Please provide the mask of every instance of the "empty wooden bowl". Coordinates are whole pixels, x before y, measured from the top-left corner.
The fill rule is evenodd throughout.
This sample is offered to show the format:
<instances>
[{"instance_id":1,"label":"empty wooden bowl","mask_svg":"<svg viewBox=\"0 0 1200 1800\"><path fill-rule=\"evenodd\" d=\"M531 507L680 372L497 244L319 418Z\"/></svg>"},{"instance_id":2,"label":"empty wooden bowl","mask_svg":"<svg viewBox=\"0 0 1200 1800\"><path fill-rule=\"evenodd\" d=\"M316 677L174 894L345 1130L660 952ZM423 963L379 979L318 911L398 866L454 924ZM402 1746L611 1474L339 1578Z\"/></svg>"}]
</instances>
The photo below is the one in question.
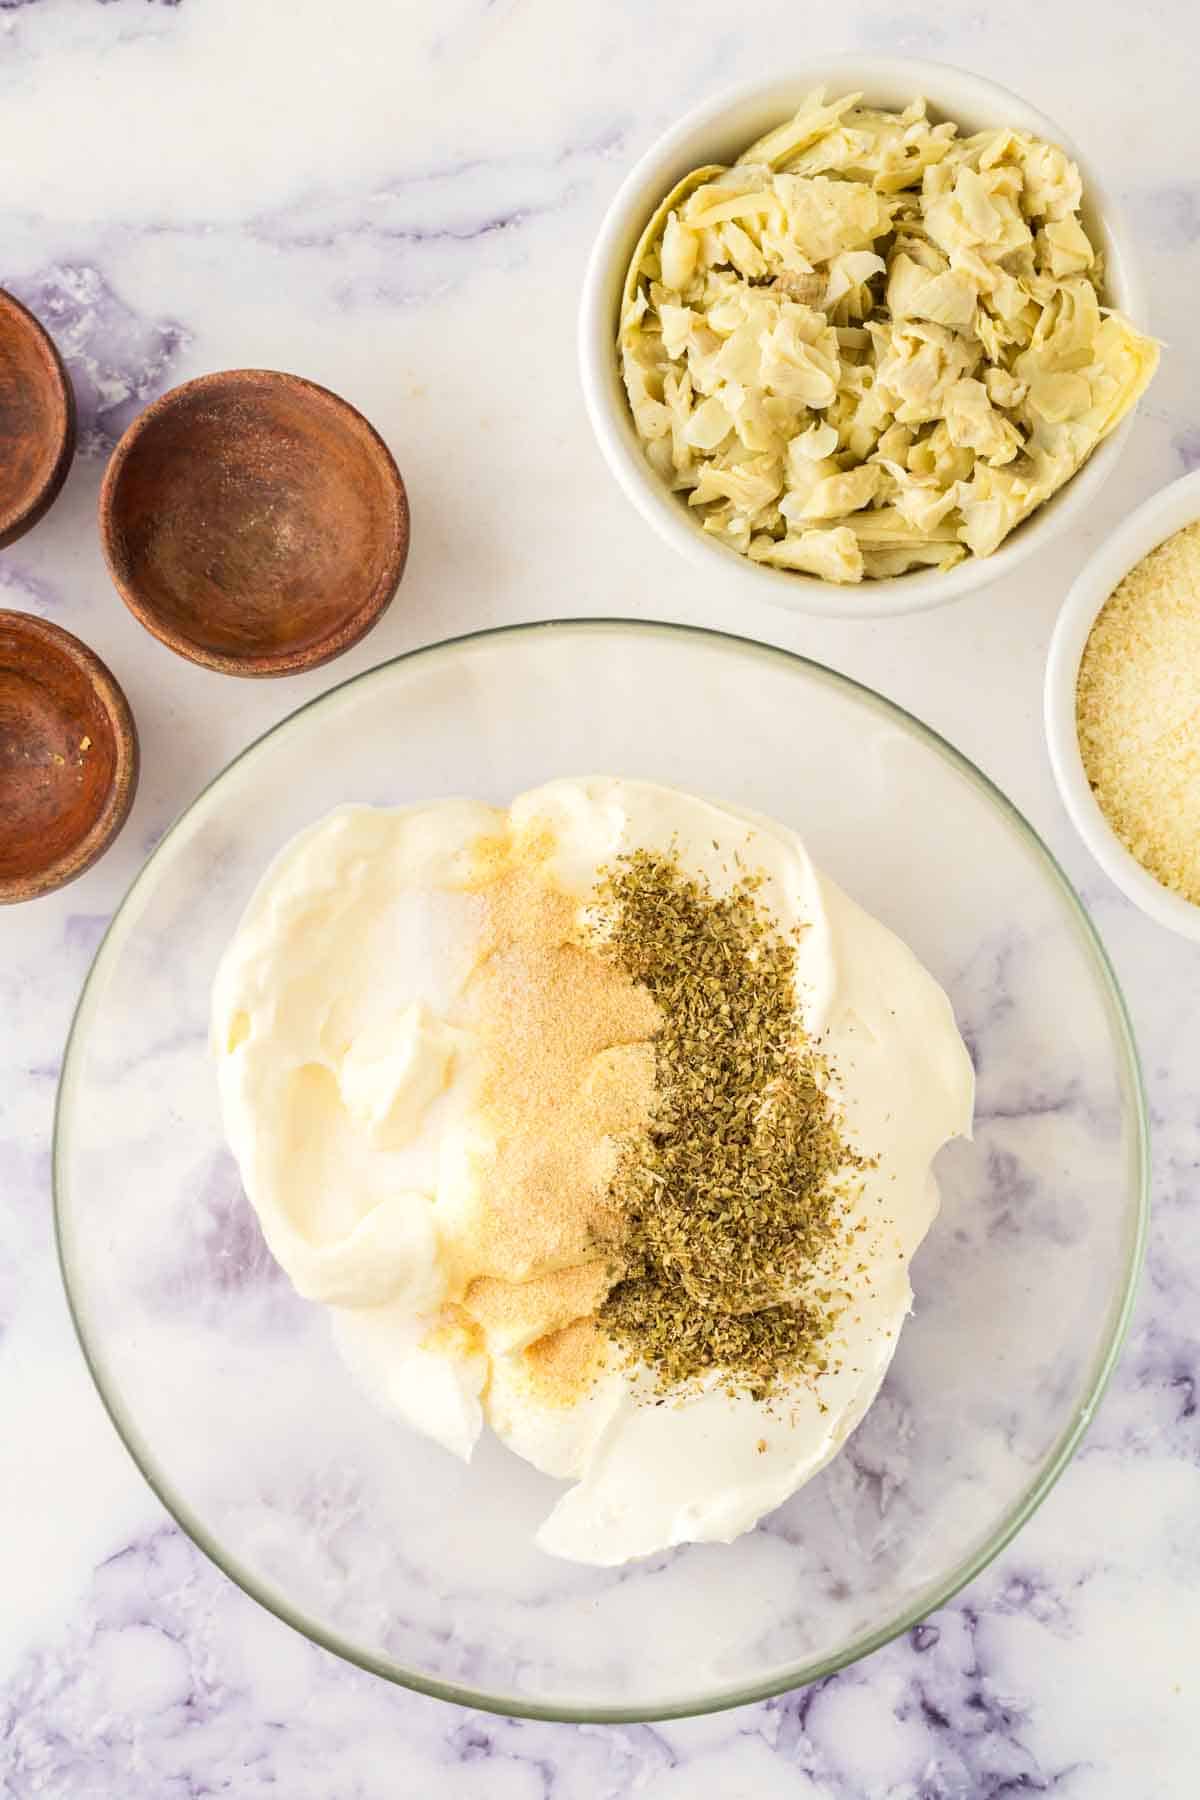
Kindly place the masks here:
<instances>
[{"instance_id":1,"label":"empty wooden bowl","mask_svg":"<svg viewBox=\"0 0 1200 1800\"><path fill-rule=\"evenodd\" d=\"M114 582L129 608L147 629L178 653L214 670L244 676L284 675L315 667L351 647L379 620L398 586L408 553L409 515L404 483L386 445L362 415L335 394L295 375L265 370L238 370L203 376L165 394L132 424L111 458L100 496L101 539Z\"/></svg>"},{"instance_id":2,"label":"empty wooden bowl","mask_svg":"<svg viewBox=\"0 0 1200 1800\"><path fill-rule=\"evenodd\" d=\"M136 729L126 698L105 664L73 635L36 616L0 609L0 903L28 900L66 884L91 866L117 835L129 812L136 790L139 761Z\"/></svg>"},{"instance_id":3,"label":"empty wooden bowl","mask_svg":"<svg viewBox=\"0 0 1200 1800\"><path fill-rule=\"evenodd\" d=\"M71 384L52 340L31 313L8 293L0 288L0 549L10 544L35 525L56 498L68 473L75 446L75 410Z\"/></svg>"}]
</instances>

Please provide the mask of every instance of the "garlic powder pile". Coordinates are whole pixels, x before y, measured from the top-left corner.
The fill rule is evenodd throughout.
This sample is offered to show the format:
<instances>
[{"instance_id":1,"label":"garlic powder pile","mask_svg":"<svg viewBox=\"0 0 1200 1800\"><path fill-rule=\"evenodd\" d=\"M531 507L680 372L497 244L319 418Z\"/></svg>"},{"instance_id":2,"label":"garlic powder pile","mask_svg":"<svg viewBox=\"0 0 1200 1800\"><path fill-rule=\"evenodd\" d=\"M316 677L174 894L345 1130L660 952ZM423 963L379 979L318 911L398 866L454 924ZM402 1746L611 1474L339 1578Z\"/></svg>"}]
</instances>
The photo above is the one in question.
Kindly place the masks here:
<instances>
[{"instance_id":1,"label":"garlic powder pile","mask_svg":"<svg viewBox=\"0 0 1200 1800\"><path fill-rule=\"evenodd\" d=\"M1077 730L1084 767L1095 796L1109 822L1129 850L1158 881L1195 904L1200 904L1200 526L1198 522L1176 533L1155 548L1125 576L1103 608L1092 629L1081 661L1077 691Z\"/></svg>"},{"instance_id":2,"label":"garlic powder pile","mask_svg":"<svg viewBox=\"0 0 1200 1800\"><path fill-rule=\"evenodd\" d=\"M642 235L626 277L618 344L633 419L652 468L695 509L704 529L753 560L847 584L986 555L1072 476L1136 402L1156 369L1157 346L1103 305L1100 257L1082 224L1080 171L1062 150L1021 131L999 128L961 137L954 122L932 123L920 99L899 113L869 109L853 94L828 102L817 90L788 122L749 147L733 167L707 166L688 174L663 201Z\"/></svg>"}]
</instances>

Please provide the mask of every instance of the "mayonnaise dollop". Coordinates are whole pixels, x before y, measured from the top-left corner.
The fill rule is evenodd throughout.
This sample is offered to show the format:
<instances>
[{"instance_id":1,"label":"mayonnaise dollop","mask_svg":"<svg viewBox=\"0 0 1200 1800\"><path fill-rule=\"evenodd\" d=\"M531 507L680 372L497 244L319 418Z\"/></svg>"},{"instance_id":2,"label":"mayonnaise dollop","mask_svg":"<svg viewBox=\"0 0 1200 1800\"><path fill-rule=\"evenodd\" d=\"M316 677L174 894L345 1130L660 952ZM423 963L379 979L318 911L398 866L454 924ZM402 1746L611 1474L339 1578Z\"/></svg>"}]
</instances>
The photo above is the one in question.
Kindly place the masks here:
<instances>
[{"instance_id":1,"label":"mayonnaise dollop","mask_svg":"<svg viewBox=\"0 0 1200 1800\"><path fill-rule=\"evenodd\" d=\"M912 1301L907 1265L938 1210L931 1164L943 1142L970 1132L974 1075L946 996L905 946L815 869L797 835L777 823L664 786L602 778L557 781L519 797L507 812L459 799L406 810L346 806L303 832L277 857L252 898L216 975L211 1026L226 1133L269 1246L301 1294L328 1307L340 1353L380 1406L466 1459L485 1425L542 1472L572 1481L537 1534L543 1549L582 1562L610 1565L687 1541L730 1541L787 1498L836 1454L877 1393ZM832 1065L848 1138L874 1161L855 1202L855 1267L842 1273L854 1299L837 1324L837 1355L826 1374L769 1405L712 1385L669 1405L645 1405L651 1383L614 1358L573 1405L553 1404L531 1376L530 1340L501 1309L481 1309L470 1331L445 1325L445 1309L496 1268L476 1266L481 1192L480 1045L463 1022L462 996L479 953L480 913L471 873L477 844L535 830L550 847L548 869L557 888L585 903L603 866L633 849L676 850L683 867L722 893L742 869L761 873L760 897L785 932L798 925L797 1013ZM561 1288L541 1329L567 1326ZM550 1266L522 1268L520 1283L562 1274ZM585 1270L576 1304L587 1315Z\"/></svg>"}]
</instances>

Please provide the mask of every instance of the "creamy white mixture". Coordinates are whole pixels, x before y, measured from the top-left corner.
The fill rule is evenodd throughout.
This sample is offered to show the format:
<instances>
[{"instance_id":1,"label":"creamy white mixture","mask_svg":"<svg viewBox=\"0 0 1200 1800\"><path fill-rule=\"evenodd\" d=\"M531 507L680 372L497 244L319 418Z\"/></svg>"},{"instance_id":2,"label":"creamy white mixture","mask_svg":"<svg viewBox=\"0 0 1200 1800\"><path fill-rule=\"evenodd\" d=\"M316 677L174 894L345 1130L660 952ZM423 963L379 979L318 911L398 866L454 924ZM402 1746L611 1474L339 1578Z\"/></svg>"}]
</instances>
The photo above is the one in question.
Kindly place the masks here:
<instances>
[{"instance_id":1,"label":"creamy white mixture","mask_svg":"<svg viewBox=\"0 0 1200 1800\"><path fill-rule=\"evenodd\" d=\"M767 820L647 782L562 779L518 798L508 814L465 800L394 810L347 806L300 834L271 866L251 901L217 974L212 1031L227 1135L271 1249L302 1295L328 1306L341 1353L382 1407L467 1459L486 1422L517 1453L548 1474L572 1480L537 1534L546 1551L588 1563L615 1564L686 1541L733 1539L782 1502L833 1457L875 1397L912 1299L907 1266L938 1209L931 1162L946 1139L970 1133L973 1071L945 995L906 947L815 869L796 833ZM553 881L584 903L602 866L630 850L676 847L683 867L725 892L742 867L765 875L760 897L784 930L803 924L797 961L797 1015L832 1063L849 1142L876 1160L855 1203L858 1267L843 1276L855 1299L838 1324L830 1373L769 1406L713 1386L674 1404L639 1405L639 1379L615 1359L576 1405L553 1405L529 1378L528 1338L501 1321L472 1336L433 1328L439 1308L493 1269L472 1268L470 1222L480 1207L479 1051L457 1005L478 950L477 902L468 890L477 840L535 824L550 828Z\"/></svg>"}]
</instances>

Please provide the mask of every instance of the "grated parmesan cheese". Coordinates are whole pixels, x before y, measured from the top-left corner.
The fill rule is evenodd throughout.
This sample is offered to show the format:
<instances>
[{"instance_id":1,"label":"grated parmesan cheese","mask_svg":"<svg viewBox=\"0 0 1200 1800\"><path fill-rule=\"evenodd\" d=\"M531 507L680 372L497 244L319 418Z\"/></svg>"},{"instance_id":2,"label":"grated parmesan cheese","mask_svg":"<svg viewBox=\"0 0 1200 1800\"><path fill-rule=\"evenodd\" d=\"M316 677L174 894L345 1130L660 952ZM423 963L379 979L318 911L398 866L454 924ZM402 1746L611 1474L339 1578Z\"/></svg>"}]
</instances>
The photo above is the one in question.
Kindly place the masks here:
<instances>
[{"instance_id":1,"label":"grated parmesan cheese","mask_svg":"<svg viewBox=\"0 0 1200 1800\"><path fill-rule=\"evenodd\" d=\"M1153 550L1120 582L1096 619L1082 657L1077 688L1077 731L1086 775L1104 814L1127 848L1158 881L1195 904L1200 904L1200 522L1176 533Z\"/></svg>"}]
</instances>

